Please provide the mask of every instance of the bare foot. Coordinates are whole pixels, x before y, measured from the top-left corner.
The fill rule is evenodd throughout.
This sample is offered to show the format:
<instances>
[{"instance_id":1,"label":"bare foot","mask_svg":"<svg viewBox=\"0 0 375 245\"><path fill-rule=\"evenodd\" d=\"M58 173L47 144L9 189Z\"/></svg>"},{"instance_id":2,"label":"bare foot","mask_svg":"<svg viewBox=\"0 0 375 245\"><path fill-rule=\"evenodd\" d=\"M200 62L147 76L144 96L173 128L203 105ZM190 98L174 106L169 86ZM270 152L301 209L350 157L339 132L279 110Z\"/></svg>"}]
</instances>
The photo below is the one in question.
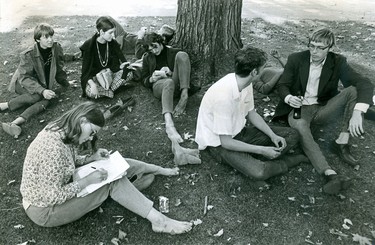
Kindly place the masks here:
<instances>
[{"instance_id":1,"label":"bare foot","mask_svg":"<svg viewBox=\"0 0 375 245\"><path fill-rule=\"evenodd\" d=\"M159 175L170 176L174 176L179 174L179 168L177 167L173 168L160 168L155 174Z\"/></svg>"},{"instance_id":2,"label":"bare foot","mask_svg":"<svg viewBox=\"0 0 375 245\"><path fill-rule=\"evenodd\" d=\"M166 125L166 132L168 136L169 139L173 142L175 142L182 143L183 141L182 137L179 135L175 127L173 126Z\"/></svg>"},{"instance_id":3,"label":"bare foot","mask_svg":"<svg viewBox=\"0 0 375 245\"><path fill-rule=\"evenodd\" d=\"M183 93L183 95L182 93L180 99L173 112L173 115L176 117L180 116L183 112L184 113L187 103L188 99L188 95L187 93Z\"/></svg>"},{"instance_id":4,"label":"bare foot","mask_svg":"<svg viewBox=\"0 0 375 245\"><path fill-rule=\"evenodd\" d=\"M163 233L168 233L173 235L178 234L180 234L188 232L192 229L192 223L188 222L174 220L169 218L164 215L161 214L160 218L156 221L152 222L152 228L154 232Z\"/></svg>"},{"instance_id":5,"label":"bare foot","mask_svg":"<svg viewBox=\"0 0 375 245\"><path fill-rule=\"evenodd\" d=\"M174 155L174 163L177 165L196 164L201 164L201 162L198 149L190 149L182 147L177 143L176 142L172 142L172 151Z\"/></svg>"}]
</instances>

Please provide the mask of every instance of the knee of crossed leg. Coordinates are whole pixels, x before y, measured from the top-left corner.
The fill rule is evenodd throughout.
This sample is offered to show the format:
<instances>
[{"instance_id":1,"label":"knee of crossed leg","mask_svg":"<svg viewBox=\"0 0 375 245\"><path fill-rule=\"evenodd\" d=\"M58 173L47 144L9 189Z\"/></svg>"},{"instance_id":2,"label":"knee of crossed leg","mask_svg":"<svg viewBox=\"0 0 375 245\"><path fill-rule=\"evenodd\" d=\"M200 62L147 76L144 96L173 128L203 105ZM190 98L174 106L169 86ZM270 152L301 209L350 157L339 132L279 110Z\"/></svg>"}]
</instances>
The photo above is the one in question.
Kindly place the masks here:
<instances>
[{"instance_id":1,"label":"knee of crossed leg","mask_svg":"<svg viewBox=\"0 0 375 245\"><path fill-rule=\"evenodd\" d=\"M262 168L258 169L252 173L251 177L255 180L258 181L263 181L269 178L269 175L266 170L266 169L264 164Z\"/></svg>"},{"instance_id":2,"label":"knee of crossed leg","mask_svg":"<svg viewBox=\"0 0 375 245\"><path fill-rule=\"evenodd\" d=\"M290 126L295 129L299 132L299 134L303 133L307 130L310 130L310 125L306 120L302 119L297 119L299 120L293 120L289 122Z\"/></svg>"}]
</instances>

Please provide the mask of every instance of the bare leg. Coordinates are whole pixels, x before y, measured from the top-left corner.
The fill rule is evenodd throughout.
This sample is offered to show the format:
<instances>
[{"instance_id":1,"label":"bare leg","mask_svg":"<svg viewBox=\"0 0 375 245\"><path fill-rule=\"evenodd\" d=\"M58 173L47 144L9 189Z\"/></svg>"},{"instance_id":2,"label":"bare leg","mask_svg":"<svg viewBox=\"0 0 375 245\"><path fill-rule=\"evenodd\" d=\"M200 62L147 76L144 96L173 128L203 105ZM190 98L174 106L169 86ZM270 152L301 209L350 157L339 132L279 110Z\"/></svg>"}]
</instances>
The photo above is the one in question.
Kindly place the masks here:
<instances>
[{"instance_id":1,"label":"bare leg","mask_svg":"<svg viewBox=\"0 0 375 245\"><path fill-rule=\"evenodd\" d=\"M184 113L187 103L188 99L188 90L189 89L185 88L181 90L181 94L180 99L174 110L173 115L177 117L178 116L179 116L183 113Z\"/></svg>"},{"instance_id":2,"label":"bare leg","mask_svg":"<svg viewBox=\"0 0 375 245\"><path fill-rule=\"evenodd\" d=\"M175 141L179 143L182 143L183 141L182 137L180 136L175 127L173 121L171 113L165 113L164 116L165 121L166 125L166 132L168 136L169 139L173 142Z\"/></svg>"},{"instance_id":3,"label":"bare leg","mask_svg":"<svg viewBox=\"0 0 375 245\"><path fill-rule=\"evenodd\" d=\"M167 233L174 235L176 234L180 234L188 232L192 229L192 223L188 222L178 221L167 217L153 208L152 208L146 218L147 219L152 223L152 228L154 232Z\"/></svg>"}]
</instances>

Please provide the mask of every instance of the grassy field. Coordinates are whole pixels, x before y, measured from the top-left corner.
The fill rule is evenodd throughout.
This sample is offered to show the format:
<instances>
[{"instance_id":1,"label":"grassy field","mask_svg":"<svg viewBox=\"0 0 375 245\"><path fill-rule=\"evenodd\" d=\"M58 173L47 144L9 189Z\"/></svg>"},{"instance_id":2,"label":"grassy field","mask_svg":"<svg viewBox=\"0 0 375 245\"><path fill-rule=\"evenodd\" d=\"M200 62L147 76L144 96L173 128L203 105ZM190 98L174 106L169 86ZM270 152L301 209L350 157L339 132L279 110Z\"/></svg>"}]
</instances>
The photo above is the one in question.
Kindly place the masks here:
<instances>
[{"instance_id":1,"label":"grassy field","mask_svg":"<svg viewBox=\"0 0 375 245\"><path fill-rule=\"evenodd\" d=\"M153 233L149 222L127 211L112 200L107 200L100 208L86 215L80 220L58 228L41 228L32 223L23 211L19 190L23 163L27 147L48 121L82 101L80 88L71 88L61 96L58 104L52 106L45 112L24 125L22 135L16 141L0 130L0 244L17 244L25 242L40 244L112 244L111 239L117 237L120 229L128 235L119 244L320 244L328 245L339 244L360 244L353 241L355 234L375 240L375 126L373 121L365 121L366 135L351 142L354 155L362 160L358 171L341 162L331 151L329 146L337 131L333 125L321 129L316 136L329 162L338 172L354 179L352 188L338 196L328 196L321 192L323 180L309 164L300 165L285 175L272 178L268 182L270 189L259 188L250 180L229 167L215 161L205 152L201 152L202 165L182 166L178 177L158 177L153 185L143 193L156 203L159 195L170 197L170 217L182 220L203 220L190 233L176 236ZM338 37L338 51L346 55L355 68L372 79L375 69L375 51L373 46L375 38L375 26L358 22L326 22L305 20L298 22L288 22L280 26L267 23L260 19L244 19L242 25L242 36L244 45L250 43L267 51L277 48L285 58L289 53L305 49L307 32L318 25L326 25L333 29ZM133 110L113 119L99 134L99 146L121 152L125 156L168 167L174 166L170 143L165 134L160 102L154 98L149 90L139 85L131 89L119 91L116 98L132 94L137 101ZM56 40L62 44L65 52L73 53L79 51L78 47L94 33L96 16L77 16L45 18L36 16L29 18L15 31L0 34L0 97L2 101L13 97L6 88L19 62L19 53L33 43L33 29L38 22L48 22L54 27ZM197 83L200 78L206 86L189 100L185 116L175 119L179 133L194 135L196 118L200 102L205 90L215 80L195 75L192 82ZM174 17L136 17L119 19L127 31L135 32L143 25L157 30L164 22L174 26ZM272 109L279 101L275 94L269 95L270 101L263 100L265 96L256 93L256 106L259 113L266 109ZM81 61L65 63L70 79L79 81ZM21 111L0 113L1 123L13 120ZM219 77L232 71L231 63L223 64ZM213 208L203 215L204 200L206 196ZM106 106L114 104L116 100L103 99L98 102ZM183 147L196 148L195 142L185 140ZM352 225L343 228L344 219L352 220ZM119 214L125 218L121 223L116 224ZM274 60L270 59L270 65L278 65ZM224 234L214 237L222 229ZM177 199L183 204L176 206Z\"/></svg>"}]
</instances>

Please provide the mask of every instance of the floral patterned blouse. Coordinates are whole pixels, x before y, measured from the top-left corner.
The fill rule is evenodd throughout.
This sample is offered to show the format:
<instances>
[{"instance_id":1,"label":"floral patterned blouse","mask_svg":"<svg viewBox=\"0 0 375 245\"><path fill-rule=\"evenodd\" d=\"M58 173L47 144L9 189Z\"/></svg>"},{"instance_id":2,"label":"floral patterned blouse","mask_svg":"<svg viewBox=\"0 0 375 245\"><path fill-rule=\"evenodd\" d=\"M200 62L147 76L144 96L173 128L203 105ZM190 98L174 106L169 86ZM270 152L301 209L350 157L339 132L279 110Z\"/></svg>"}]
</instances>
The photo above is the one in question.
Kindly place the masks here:
<instances>
[{"instance_id":1,"label":"floral patterned blouse","mask_svg":"<svg viewBox=\"0 0 375 245\"><path fill-rule=\"evenodd\" d=\"M30 145L27 151L24 163L20 190L23 198L23 203L26 210L31 205L39 207L46 207L61 204L74 197L81 190L78 182L72 182L72 178L75 168L76 150L71 146L63 142L63 135L61 131L53 131L43 129Z\"/></svg>"}]
</instances>

